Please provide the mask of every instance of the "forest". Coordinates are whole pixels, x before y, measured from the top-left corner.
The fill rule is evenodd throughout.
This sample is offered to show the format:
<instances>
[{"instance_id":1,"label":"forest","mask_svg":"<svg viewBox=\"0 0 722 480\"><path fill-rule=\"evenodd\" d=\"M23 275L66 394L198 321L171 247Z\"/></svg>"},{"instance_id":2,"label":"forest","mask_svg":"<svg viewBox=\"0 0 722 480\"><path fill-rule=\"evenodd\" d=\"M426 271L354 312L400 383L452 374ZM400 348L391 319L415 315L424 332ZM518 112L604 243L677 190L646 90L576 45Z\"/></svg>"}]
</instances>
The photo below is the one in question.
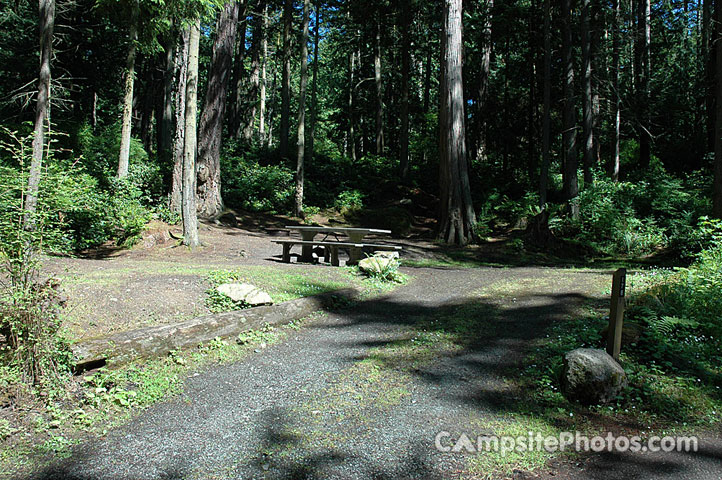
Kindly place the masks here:
<instances>
[{"instance_id":1,"label":"forest","mask_svg":"<svg viewBox=\"0 0 722 480\"><path fill-rule=\"evenodd\" d=\"M69 205L63 219L64 249L82 250L119 236L132 237L152 212L180 216L186 129L197 130L196 208L201 219L217 218L225 207L302 215L341 204L366 206L407 195L412 188L441 199L429 216L440 218L438 238L465 245L501 223L545 213L562 236L583 239L614 253L648 253L661 246L684 251L686 227L695 227L699 217L720 214L720 172L715 168L717 88L715 10L710 2L579 2L464 3L462 23L454 25L464 44L442 49L446 36L442 4L433 2L241 2L231 4L84 1L42 5L39 18L34 4L19 2L4 4L0 119L19 140L37 129L39 26L46 90L44 119L56 173L65 175ZM623 215L616 219L593 202L610 202ZM17 177L18 163L5 162L5 178ZM197 74L191 35L198 28ZM453 81L448 112L440 100ZM463 122L459 131L446 132L449 119ZM459 227L449 225L450 211L460 212ZM455 157L450 177L439 169ZM86 195L80 202L71 197L79 190ZM445 141L458 145L447 151Z\"/></svg>"},{"instance_id":2,"label":"forest","mask_svg":"<svg viewBox=\"0 0 722 480\"><path fill-rule=\"evenodd\" d=\"M488 252L503 244L499 264L591 268L624 265L640 271L627 316L644 330L636 353L627 355L633 392L616 403L620 412L641 398L649 403L698 378L677 403L643 411L666 426L676 414L692 424L695 407L708 422L720 404L722 316L722 33L722 2L709 0L443 0L38 0L0 0L0 340L0 387L31 385L35 402L43 389L67 390L75 331L67 338L58 272L68 259L100 259L108 252L133 255L152 229L165 229L198 260L216 251L211 229L276 221L299 225L333 224L391 230L394 236L444 255L444 267L486 266ZM537 354L556 358L569 343L589 343L590 328L574 323ZM436 266L437 259L403 259L408 269L377 281L404 285L414 267ZM0 391L0 443L22 429L23 420L5 420ZM241 274L205 270L203 280L212 287ZM533 370L531 389L547 389L549 373ZM234 304L211 294L205 305L214 313ZM649 374L666 379L653 393L642 385ZM116 393L92 405L133 403ZM453 335L469 333L452 320ZM543 409L559 408L542 395ZM703 407L689 399L702 394Z\"/></svg>"}]
</instances>

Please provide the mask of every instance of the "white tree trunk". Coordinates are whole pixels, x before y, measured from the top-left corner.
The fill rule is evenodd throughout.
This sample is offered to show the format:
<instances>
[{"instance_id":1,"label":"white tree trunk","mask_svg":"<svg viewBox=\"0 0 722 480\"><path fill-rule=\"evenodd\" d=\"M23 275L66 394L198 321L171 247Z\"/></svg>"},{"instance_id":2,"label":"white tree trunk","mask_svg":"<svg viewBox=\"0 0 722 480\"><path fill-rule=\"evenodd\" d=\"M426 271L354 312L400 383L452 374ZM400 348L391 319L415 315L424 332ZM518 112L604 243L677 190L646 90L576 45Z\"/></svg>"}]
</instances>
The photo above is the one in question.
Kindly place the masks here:
<instances>
[{"instance_id":1,"label":"white tree trunk","mask_svg":"<svg viewBox=\"0 0 722 480\"><path fill-rule=\"evenodd\" d=\"M196 171L195 166L197 147L197 102L198 80L198 60L200 29L200 20L197 20L190 28L187 76L186 91L186 104L184 142L183 178L182 199L183 243L192 248L199 245L196 200Z\"/></svg>"}]
</instances>

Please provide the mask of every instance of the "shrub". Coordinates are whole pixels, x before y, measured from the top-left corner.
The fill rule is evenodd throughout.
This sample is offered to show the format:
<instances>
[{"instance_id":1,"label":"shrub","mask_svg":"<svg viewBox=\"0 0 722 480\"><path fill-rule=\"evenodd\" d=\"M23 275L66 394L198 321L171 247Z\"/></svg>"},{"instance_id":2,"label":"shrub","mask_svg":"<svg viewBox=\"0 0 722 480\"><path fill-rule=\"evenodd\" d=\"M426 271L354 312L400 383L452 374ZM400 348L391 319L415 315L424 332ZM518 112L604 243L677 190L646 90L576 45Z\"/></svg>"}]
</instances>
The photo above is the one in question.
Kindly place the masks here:
<instances>
[{"instance_id":1,"label":"shrub","mask_svg":"<svg viewBox=\"0 0 722 480\"><path fill-rule=\"evenodd\" d=\"M260 166L257 161L248 160L243 157L234 158L222 158L221 165L223 178L226 179L222 185L224 199L229 205L252 211L275 213L289 213L293 205L294 185L294 173L286 167L273 165L267 166Z\"/></svg>"},{"instance_id":2,"label":"shrub","mask_svg":"<svg viewBox=\"0 0 722 480\"><path fill-rule=\"evenodd\" d=\"M8 290L0 301L0 330L7 338L13 364L19 368L25 382L35 384L57 381L67 374L72 360L72 354L64 337L60 332L61 324L60 312L64 303L58 294L59 284L57 280L52 279L40 284L34 281L17 284Z\"/></svg>"},{"instance_id":3,"label":"shrub","mask_svg":"<svg viewBox=\"0 0 722 480\"><path fill-rule=\"evenodd\" d=\"M351 190L347 190L340 193L334 203L334 207L342 214L363 208L363 201L364 197L363 193L356 189Z\"/></svg>"},{"instance_id":4,"label":"shrub","mask_svg":"<svg viewBox=\"0 0 722 480\"><path fill-rule=\"evenodd\" d=\"M17 168L4 168L0 190L0 258L4 271L1 275L8 280L0 294L0 331L5 338L10 359L10 366L16 368L25 382L36 384L52 382L66 373L71 357L67 344L60 334L60 311L63 305L58 293L59 283L55 280L39 281L39 266L38 253L43 247L63 245L66 238L60 228L63 224L61 212L64 205L64 181L68 177L46 168L41 171L41 182L35 211L27 211L23 202L28 178L25 168L30 162L29 138L20 138L12 132L6 131L8 140L1 144L5 151L16 164ZM32 220L32 228L28 228L24 219L29 216ZM48 177L54 182L49 184Z\"/></svg>"}]
</instances>

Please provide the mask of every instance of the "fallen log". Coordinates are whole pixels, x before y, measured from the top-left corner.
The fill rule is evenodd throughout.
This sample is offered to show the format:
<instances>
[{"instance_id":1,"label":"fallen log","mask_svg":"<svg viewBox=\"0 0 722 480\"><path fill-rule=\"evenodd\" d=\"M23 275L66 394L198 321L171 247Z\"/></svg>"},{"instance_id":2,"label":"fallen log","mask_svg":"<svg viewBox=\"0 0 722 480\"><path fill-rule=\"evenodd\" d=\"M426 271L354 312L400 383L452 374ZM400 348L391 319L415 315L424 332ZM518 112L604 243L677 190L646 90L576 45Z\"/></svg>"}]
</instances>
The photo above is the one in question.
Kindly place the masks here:
<instances>
[{"instance_id":1,"label":"fallen log","mask_svg":"<svg viewBox=\"0 0 722 480\"><path fill-rule=\"evenodd\" d=\"M257 329L267 324L274 326L286 324L305 317L315 312L338 307L341 301L354 298L358 293L355 289L345 289L318 295L300 298L277 304L202 316L183 322L165 325L153 326L80 341L71 346L75 360L75 374L106 365L116 366L128 363L139 358L159 357L175 350L180 350L194 347L217 338L225 339L235 337L245 331Z\"/></svg>"}]
</instances>

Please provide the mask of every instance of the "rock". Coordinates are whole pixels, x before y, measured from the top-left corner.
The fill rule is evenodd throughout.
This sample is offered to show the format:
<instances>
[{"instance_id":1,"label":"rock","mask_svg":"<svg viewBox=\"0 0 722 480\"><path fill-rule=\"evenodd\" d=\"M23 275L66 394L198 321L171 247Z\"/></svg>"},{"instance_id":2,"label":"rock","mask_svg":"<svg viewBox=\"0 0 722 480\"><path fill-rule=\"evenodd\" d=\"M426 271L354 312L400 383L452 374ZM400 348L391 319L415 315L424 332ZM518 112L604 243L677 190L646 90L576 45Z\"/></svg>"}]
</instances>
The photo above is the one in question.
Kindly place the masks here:
<instances>
[{"instance_id":1,"label":"rock","mask_svg":"<svg viewBox=\"0 0 722 480\"><path fill-rule=\"evenodd\" d=\"M370 275L377 274L387 271L389 267L393 264L394 258L377 255L365 258L359 261L358 265L360 270Z\"/></svg>"},{"instance_id":2,"label":"rock","mask_svg":"<svg viewBox=\"0 0 722 480\"><path fill-rule=\"evenodd\" d=\"M604 350L581 348L570 351L565 355L561 380L562 392L567 399L587 405L602 404L607 403L614 399L627 385L626 375L622 367L609 355Z\"/></svg>"},{"instance_id":3,"label":"rock","mask_svg":"<svg viewBox=\"0 0 722 480\"><path fill-rule=\"evenodd\" d=\"M252 306L267 305L273 304L271 296L252 285L243 283L244 284L226 283L216 287L216 291L229 297L233 300L239 302L244 302Z\"/></svg>"},{"instance_id":4,"label":"rock","mask_svg":"<svg viewBox=\"0 0 722 480\"><path fill-rule=\"evenodd\" d=\"M627 346L638 342L642 334L642 328L640 325L632 323L624 323L622 329L622 335L621 346ZM602 345L606 346L608 337L609 325L606 325L600 332L602 339Z\"/></svg>"}]
</instances>

